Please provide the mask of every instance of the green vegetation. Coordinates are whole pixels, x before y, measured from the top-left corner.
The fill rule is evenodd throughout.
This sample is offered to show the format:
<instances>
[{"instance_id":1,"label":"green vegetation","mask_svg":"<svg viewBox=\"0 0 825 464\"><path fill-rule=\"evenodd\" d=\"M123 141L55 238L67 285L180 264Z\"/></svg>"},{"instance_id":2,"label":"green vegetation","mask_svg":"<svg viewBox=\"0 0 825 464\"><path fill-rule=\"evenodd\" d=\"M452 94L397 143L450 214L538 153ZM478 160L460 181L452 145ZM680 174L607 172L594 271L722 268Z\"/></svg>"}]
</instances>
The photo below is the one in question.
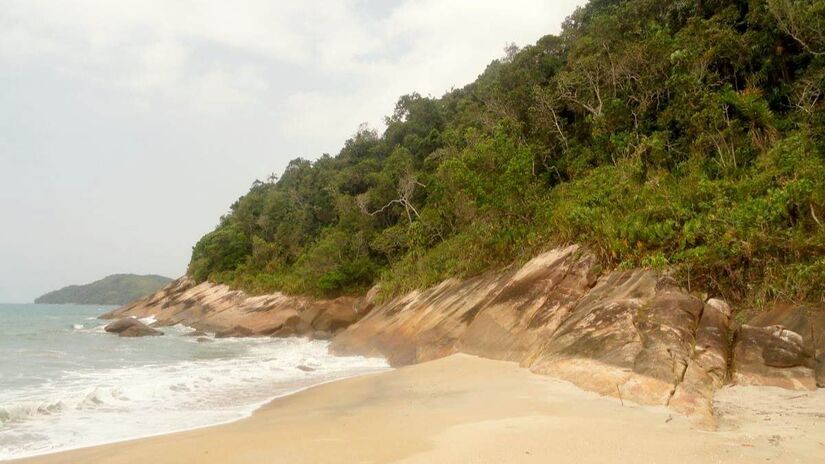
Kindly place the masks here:
<instances>
[{"instance_id":1,"label":"green vegetation","mask_svg":"<svg viewBox=\"0 0 825 464\"><path fill-rule=\"evenodd\" d=\"M35 299L35 303L50 304L82 304L105 305L122 305L153 293L170 283L172 279L156 275L114 274L86 285L72 285L45 294Z\"/></svg>"},{"instance_id":2,"label":"green vegetation","mask_svg":"<svg viewBox=\"0 0 825 464\"><path fill-rule=\"evenodd\" d=\"M510 46L505 57L492 63L474 83L435 99L414 94L401 97L383 135L361 128L335 157L324 156L314 162L296 158L277 181L257 182L194 248L189 273L199 280L210 279L257 292L280 291L327 296L359 292L378 282L387 295L527 259L545 248L571 242L586 244L609 267L672 267L694 288L735 300L759 303L774 300L824 301L825 297L825 28L825 0L670 0L594 0L567 19L560 36L547 36L522 50Z\"/></svg>"}]
</instances>

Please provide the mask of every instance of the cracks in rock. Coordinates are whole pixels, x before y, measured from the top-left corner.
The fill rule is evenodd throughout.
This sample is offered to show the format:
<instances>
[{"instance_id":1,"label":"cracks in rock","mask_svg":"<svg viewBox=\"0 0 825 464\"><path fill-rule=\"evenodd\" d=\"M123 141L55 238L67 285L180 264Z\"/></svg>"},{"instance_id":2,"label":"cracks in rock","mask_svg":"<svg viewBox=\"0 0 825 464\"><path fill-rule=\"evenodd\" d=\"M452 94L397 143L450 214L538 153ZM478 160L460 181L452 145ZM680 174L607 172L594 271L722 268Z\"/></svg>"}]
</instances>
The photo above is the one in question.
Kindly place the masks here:
<instances>
[{"instance_id":1,"label":"cracks in rock","mask_svg":"<svg viewBox=\"0 0 825 464\"><path fill-rule=\"evenodd\" d=\"M731 330L728 336L727 354L726 361L726 368L724 380L724 384L728 384L732 382L734 369L734 351L737 343L741 328L737 326Z\"/></svg>"},{"instance_id":2,"label":"cracks in rock","mask_svg":"<svg viewBox=\"0 0 825 464\"><path fill-rule=\"evenodd\" d=\"M684 363L683 367L675 382L673 387L670 391L667 399L665 402L665 406L669 406L671 401L677 390L683 381L688 368L692 360L688 360L688 361Z\"/></svg>"},{"instance_id":3,"label":"cracks in rock","mask_svg":"<svg viewBox=\"0 0 825 464\"><path fill-rule=\"evenodd\" d=\"M542 310L548 300L545 300L530 317L527 321L526 326L529 328L534 328L543 325L546 319L537 320L543 312ZM552 290L556 290L567 278L571 273L576 262L575 260L571 263L564 263L566 264L564 272L560 279L554 284ZM557 304L556 309L560 308L562 306Z\"/></svg>"},{"instance_id":4,"label":"cracks in rock","mask_svg":"<svg viewBox=\"0 0 825 464\"><path fill-rule=\"evenodd\" d=\"M709 297L702 302L702 305L698 315L690 328L690 334L692 338L692 342L687 354L686 358L682 364L682 368L677 374L672 388L665 403L665 406L669 406L670 402L681 384L682 384L687 371L691 365L695 362L696 348L698 336L698 331L701 325L702 319L704 315L707 304L710 299ZM678 361L674 357L674 362ZM672 352L670 356L674 356Z\"/></svg>"}]
</instances>

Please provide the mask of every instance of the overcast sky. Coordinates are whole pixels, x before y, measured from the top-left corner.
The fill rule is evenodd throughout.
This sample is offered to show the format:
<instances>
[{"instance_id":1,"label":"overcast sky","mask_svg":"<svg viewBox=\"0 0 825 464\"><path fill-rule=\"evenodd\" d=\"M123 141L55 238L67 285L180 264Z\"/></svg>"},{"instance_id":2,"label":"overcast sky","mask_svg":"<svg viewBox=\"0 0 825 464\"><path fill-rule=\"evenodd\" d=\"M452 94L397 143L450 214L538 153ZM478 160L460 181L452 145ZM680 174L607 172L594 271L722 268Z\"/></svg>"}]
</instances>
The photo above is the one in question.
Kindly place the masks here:
<instances>
[{"instance_id":1,"label":"overcast sky","mask_svg":"<svg viewBox=\"0 0 825 464\"><path fill-rule=\"evenodd\" d=\"M281 172L289 160L298 156L313 159L326 152L335 154L362 121L381 131L383 117L390 113L398 96L414 91L435 96L473 81L490 61L501 56L508 41L523 46L560 29L561 22L584 0L455 0L389 1L367 0L289 1L118 1L0 0L0 302L27 302L44 292L70 284L89 282L115 272L154 273L175 277L184 273L195 240L215 226L220 215L258 178Z\"/></svg>"}]
</instances>

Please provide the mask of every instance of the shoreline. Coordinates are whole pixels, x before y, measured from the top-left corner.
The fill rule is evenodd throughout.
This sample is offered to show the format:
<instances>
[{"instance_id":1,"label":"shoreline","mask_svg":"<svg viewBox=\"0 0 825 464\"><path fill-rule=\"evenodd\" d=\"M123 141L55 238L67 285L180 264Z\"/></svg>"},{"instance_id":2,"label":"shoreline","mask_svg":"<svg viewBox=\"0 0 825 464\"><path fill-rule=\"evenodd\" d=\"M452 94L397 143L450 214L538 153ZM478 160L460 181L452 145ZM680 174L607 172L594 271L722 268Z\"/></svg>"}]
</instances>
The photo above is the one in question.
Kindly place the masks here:
<instances>
[{"instance_id":1,"label":"shoreline","mask_svg":"<svg viewBox=\"0 0 825 464\"><path fill-rule=\"evenodd\" d=\"M219 425L8 461L31 464L157 462L245 463L250 462L362 462L537 462L549 459L598 462L622 456L633 456L635 462L750 462L772 459L819 462L825 454L825 418L810 412L825 410L825 391L803 394L762 387L735 387L723 392L723 427L718 433L696 430L688 420L660 406L640 406L582 390L565 381L530 373L514 364L461 354L426 363L326 382L269 401L246 418ZM787 405L801 404L798 413Z\"/></svg>"},{"instance_id":2,"label":"shoreline","mask_svg":"<svg viewBox=\"0 0 825 464\"><path fill-rule=\"evenodd\" d=\"M8 459L0 459L0 464L21 462L66 453L107 446L160 437L204 429L228 425L251 418L259 411L265 408L273 402L289 396L298 394L316 387L360 377L374 375L393 370L390 366L386 368L370 372L359 373L327 380L284 392L249 406L247 410L243 412L241 416L236 418L209 424L200 425L162 432L154 433L116 440L54 450Z\"/></svg>"}]
</instances>

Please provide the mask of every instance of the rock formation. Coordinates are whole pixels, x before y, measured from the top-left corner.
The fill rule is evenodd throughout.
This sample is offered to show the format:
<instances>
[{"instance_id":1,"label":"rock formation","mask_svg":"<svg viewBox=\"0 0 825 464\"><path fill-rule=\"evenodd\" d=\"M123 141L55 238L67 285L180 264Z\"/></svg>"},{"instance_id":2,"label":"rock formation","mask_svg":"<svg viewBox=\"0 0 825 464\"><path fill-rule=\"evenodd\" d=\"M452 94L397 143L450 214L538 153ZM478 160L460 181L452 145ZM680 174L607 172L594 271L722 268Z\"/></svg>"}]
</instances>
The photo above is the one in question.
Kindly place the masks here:
<instances>
[{"instance_id":1,"label":"rock formation","mask_svg":"<svg viewBox=\"0 0 825 464\"><path fill-rule=\"evenodd\" d=\"M766 385L805 390L825 385L825 311L786 305L760 315L740 327L732 318L730 306L718 299L703 300L681 288L666 272L643 270L602 271L594 256L575 245L548 251L520 266L465 279L449 279L429 289L417 290L376 305L377 287L364 297L321 300L277 294L253 297L222 285L198 284L185 277L150 297L109 313L106 317L155 316L158 325L185 324L200 330L216 331L216 336L305 336L331 340L331 350L338 354L380 355L396 366L427 361L459 352L517 362L535 372L563 378L583 388L643 404L664 405L693 418L700 426L714 428L713 394L727 384Z\"/></svg>"},{"instance_id":2,"label":"rock formation","mask_svg":"<svg viewBox=\"0 0 825 464\"><path fill-rule=\"evenodd\" d=\"M208 283L196 284L191 278L183 277L152 295L105 314L101 317L110 319L130 316L138 318L154 316L156 320L155 326L167 326L182 324L195 328L198 334L205 332L215 332L217 338L226 337L311 335L317 332L328 337L346 327L358 318L358 299L345 297L332 300L315 300L310 298L290 296L279 293L262 296L250 296L241 291L233 290L226 286Z\"/></svg>"},{"instance_id":3,"label":"rock formation","mask_svg":"<svg viewBox=\"0 0 825 464\"><path fill-rule=\"evenodd\" d=\"M802 335L805 345L810 347L810 353L814 356L816 382L818 387L825 387L825 310L821 307L817 310L803 306L779 306L772 311L762 314L750 321L751 324L760 325L770 324L786 327Z\"/></svg>"},{"instance_id":4,"label":"rock formation","mask_svg":"<svg viewBox=\"0 0 825 464\"><path fill-rule=\"evenodd\" d=\"M105 326L104 331L117 334L121 337L132 337L155 336L163 335L163 332L157 330L150 327L137 319L129 317L118 319L118 320Z\"/></svg>"},{"instance_id":5,"label":"rock formation","mask_svg":"<svg viewBox=\"0 0 825 464\"><path fill-rule=\"evenodd\" d=\"M585 389L645 404L664 405L693 418L697 424L712 429L715 425L712 400L715 391L729 383L777 386L796 389L814 389L817 377L821 386L825 345L825 313L821 311L802 319L799 308L767 313L741 328L731 319L731 310L725 302L715 299L704 301L682 289L665 273L635 270L600 273L594 257L574 246L544 253L517 270L509 270L464 280L452 279L426 291L415 291L378 306L362 319L335 337L331 348L335 353L384 355L394 365L420 362L458 352L518 362L532 371L565 379Z\"/></svg>"}]
</instances>

